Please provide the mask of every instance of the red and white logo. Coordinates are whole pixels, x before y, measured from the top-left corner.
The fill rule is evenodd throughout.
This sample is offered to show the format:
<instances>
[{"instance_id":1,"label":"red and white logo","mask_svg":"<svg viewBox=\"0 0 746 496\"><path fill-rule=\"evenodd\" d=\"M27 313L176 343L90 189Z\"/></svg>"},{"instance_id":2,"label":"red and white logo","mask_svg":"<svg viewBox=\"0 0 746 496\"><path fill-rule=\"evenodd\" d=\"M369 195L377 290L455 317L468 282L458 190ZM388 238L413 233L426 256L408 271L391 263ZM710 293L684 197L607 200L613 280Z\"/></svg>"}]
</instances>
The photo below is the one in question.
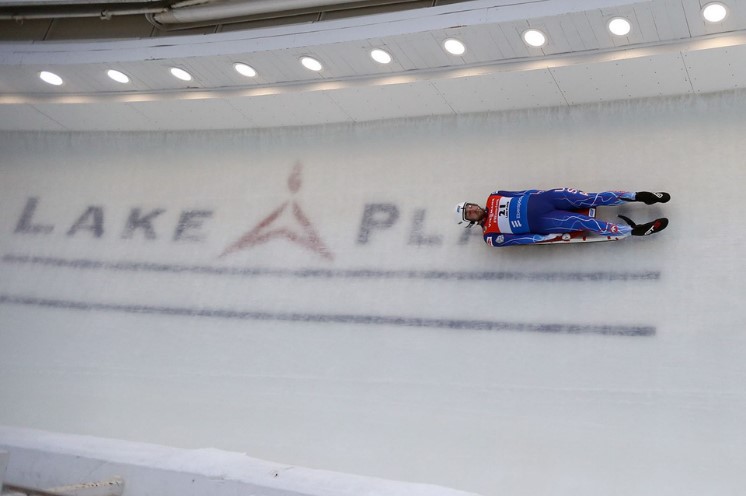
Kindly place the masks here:
<instances>
[{"instance_id":1,"label":"red and white logo","mask_svg":"<svg viewBox=\"0 0 746 496\"><path fill-rule=\"evenodd\" d=\"M283 203L260 222L252 229L226 248L220 256L223 257L236 252L246 250L279 238L286 239L303 247L329 260L333 260L333 254L323 242L307 217L304 213L302 207L294 200L290 200ZM291 194L296 194L302 185L301 176L302 165L298 161L288 179L288 186Z\"/></svg>"}]
</instances>

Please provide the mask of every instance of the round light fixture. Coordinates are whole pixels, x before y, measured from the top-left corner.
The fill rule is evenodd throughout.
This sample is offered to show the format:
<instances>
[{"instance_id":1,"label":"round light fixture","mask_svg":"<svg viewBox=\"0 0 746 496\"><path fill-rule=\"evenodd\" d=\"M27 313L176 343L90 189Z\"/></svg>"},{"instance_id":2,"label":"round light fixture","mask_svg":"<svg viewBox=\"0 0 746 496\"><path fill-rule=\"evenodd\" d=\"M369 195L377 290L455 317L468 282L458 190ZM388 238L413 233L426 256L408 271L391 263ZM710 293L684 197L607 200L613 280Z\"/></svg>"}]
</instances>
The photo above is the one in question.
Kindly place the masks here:
<instances>
[{"instance_id":1,"label":"round light fixture","mask_svg":"<svg viewBox=\"0 0 746 496\"><path fill-rule=\"evenodd\" d=\"M443 44L444 49L449 53L453 55L461 55L465 53L465 45L460 41L456 39L451 38L445 40Z\"/></svg>"},{"instance_id":2,"label":"round light fixture","mask_svg":"<svg viewBox=\"0 0 746 496\"><path fill-rule=\"evenodd\" d=\"M706 4L702 10L702 14L705 20L709 22L714 23L720 22L726 17L728 13L727 9L724 4L717 2Z\"/></svg>"},{"instance_id":3,"label":"round light fixture","mask_svg":"<svg viewBox=\"0 0 746 496\"><path fill-rule=\"evenodd\" d=\"M62 78L56 74L48 71L41 71L38 76L45 82L52 85L58 86L63 84Z\"/></svg>"},{"instance_id":4,"label":"round light fixture","mask_svg":"<svg viewBox=\"0 0 746 496\"><path fill-rule=\"evenodd\" d=\"M175 77L181 80L186 81L191 81L193 77L189 73L182 69L174 67L173 66L170 70L171 74Z\"/></svg>"},{"instance_id":5,"label":"round light fixture","mask_svg":"<svg viewBox=\"0 0 746 496\"><path fill-rule=\"evenodd\" d=\"M370 53L371 58L375 61L382 64L386 64L391 63L392 59L391 55L387 52L381 49L373 49Z\"/></svg>"},{"instance_id":6,"label":"round light fixture","mask_svg":"<svg viewBox=\"0 0 746 496\"><path fill-rule=\"evenodd\" d=\"M240 74L246 77L254 77L258 74L255 69L248 65L243 63L234 63L234 69Z\"/></svg>"},{"instance_id":7,"label":"round light fixture","mask_svg":"<svg viewBox=\"0 0 746 496\"><path fill-rule=\"evenodd\" d=\"M303 66L308 69L316 72L321 71L323 67L321 63L317 60L313 58L308 56L303 56L300 60Z\"/></svg>"},{"instance_id":8,"label":"round light fixture","mask_svg":"<svg viewBox=\"0 0 746 496\"><path fill-rule=\"evenodd\" d=\"M617 36L626 36L631 30L631 25L629 21L625 18L617 17L610 20L607 25L608 28L611 33Z\"/></svg>"},{"instance_id":9,"label":"round light fixture","mask_svg":"<svg viewBox=\"0 0 746 496\"><path fill-rule=\"evenodd\" d=\"M522 36L525 43L533 47L539 47L543 46L546 42L546 36L541 31L534 29L530 29L525 31Z\"/></svg>"},{"instance_id":10,"label":"round light fixture","mask_svg":"<svg viewBox=\"0 0 746 496\"><path fill-rule=\"evenodd\" d=\"M124 84L128 83L130 81L129 77L125 74L119 71L111 69L113 70L107 70L107 75L112 79L117 82Z\"/></svg>"}]
</instances>

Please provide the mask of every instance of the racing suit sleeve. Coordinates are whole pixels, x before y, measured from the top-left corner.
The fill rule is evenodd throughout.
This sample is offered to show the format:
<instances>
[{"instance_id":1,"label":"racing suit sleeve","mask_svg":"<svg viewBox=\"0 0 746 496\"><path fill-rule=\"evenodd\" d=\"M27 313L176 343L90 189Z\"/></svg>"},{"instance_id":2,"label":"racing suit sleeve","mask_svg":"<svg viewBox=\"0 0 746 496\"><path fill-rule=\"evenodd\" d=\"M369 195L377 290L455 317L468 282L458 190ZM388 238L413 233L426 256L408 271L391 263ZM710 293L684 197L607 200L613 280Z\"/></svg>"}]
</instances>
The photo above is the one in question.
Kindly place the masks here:
<instances>
[{"instance_id":1,"label":"racing suit sleeve","mask_svg":"<svg viewBox=\"0 0 746 496\"><path fill-rule=\"evenodd\" d=\"M552 240L561 237L561 233L545 234L533 234L529 233L523 234L488 234L484 235L485 242L490 246L497 247L521 245L534 244Z\"/></svg>"},{"instance_id":2,"label":"racing suit sleeve","mask_svg":"<svg viewBox=\"0 0 746 496\"><path fill-rule=\"evenodd\" d=\"M506 197L515 197L522 196L526 194L535 193L542 190L530 189L532 190L513 191L509 191L499 190L492 193L498 195Z\"/></svg>"}]
</instances>

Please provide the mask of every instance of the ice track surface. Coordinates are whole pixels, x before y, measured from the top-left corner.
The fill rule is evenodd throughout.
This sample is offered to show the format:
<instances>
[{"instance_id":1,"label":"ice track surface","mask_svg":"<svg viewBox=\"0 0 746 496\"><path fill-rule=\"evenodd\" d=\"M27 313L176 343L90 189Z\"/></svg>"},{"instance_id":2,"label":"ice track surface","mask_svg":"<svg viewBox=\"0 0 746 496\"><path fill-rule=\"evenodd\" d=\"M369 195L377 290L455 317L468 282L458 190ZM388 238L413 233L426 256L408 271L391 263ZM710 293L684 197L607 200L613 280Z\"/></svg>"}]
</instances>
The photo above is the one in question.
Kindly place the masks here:
<instances>
[{"instance_id":1,"label":"ice track surface","mask_svg":"<svg viewBox=\"0 0 746 496\"><path fill-rule=\"evenodd\" d=\"M456 117L436 117L369 124L241 132L119 133L92 134L0 133L0 424L193 448L214 447L281 463L452 487L485 495L737 495L746 489L746 365L743 198L746 181L746 93L736 93ZM673 198L667 205L628 205L622 211L640 223L665 215L672 221L667 230L653 237L587 245L491 249L453 224L452 208L461 200L482 202L492 190L564 187L593 191L611 189L669 191Z\"/></svg>"}]
</instances>

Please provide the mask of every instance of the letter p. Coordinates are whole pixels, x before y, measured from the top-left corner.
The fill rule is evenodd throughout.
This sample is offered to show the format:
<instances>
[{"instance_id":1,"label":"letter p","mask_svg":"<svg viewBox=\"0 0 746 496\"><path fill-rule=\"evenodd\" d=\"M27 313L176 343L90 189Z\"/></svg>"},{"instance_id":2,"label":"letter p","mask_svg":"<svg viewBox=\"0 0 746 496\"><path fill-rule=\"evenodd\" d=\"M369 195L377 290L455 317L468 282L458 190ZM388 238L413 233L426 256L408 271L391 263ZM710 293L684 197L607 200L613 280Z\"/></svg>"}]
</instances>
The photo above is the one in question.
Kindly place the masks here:
<instances>
[{"instance_id":1,"label":"letter p","mask_svg":"<svg viewBox=\"0 0 746 496\"><path fill-rule=\"evenodd\" d=\"M373 204L366 204L358 236L358 244L367 244L370 234L374 230L381 230L390 228L399 219L399 212L396 205L388 203L375 203Z\"/></svg>"}]
</instances>

